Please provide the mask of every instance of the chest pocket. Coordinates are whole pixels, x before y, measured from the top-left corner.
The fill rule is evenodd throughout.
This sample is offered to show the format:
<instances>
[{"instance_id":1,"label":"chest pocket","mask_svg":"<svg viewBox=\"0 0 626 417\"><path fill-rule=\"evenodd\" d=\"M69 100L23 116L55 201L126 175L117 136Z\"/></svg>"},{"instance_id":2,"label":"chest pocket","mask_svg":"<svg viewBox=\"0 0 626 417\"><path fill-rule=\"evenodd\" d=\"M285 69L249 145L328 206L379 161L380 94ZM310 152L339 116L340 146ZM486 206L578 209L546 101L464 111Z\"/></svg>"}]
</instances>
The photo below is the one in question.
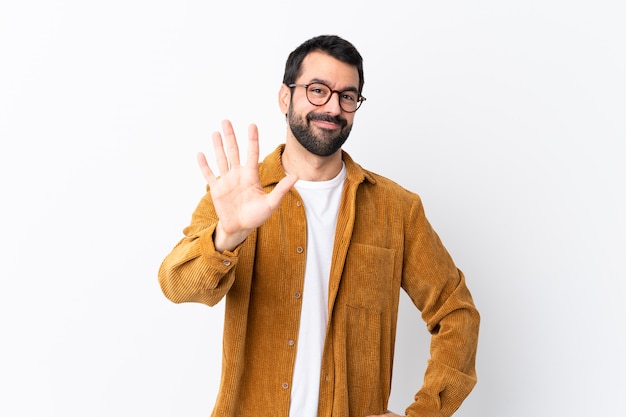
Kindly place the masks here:
<instances>
[{"instance_id":1,"label":"chest pocket","mask_svg":"<svg viewBox=\"0 0 626 417\"><path fill-rule=\"evenodd\" d=\"M394 250L370 245L358 244L351 244L348 251L340 286L339 295L345 304L355 307L363 307L380 311L388 308L393 296Z\"/></svg>"}]
</instances>

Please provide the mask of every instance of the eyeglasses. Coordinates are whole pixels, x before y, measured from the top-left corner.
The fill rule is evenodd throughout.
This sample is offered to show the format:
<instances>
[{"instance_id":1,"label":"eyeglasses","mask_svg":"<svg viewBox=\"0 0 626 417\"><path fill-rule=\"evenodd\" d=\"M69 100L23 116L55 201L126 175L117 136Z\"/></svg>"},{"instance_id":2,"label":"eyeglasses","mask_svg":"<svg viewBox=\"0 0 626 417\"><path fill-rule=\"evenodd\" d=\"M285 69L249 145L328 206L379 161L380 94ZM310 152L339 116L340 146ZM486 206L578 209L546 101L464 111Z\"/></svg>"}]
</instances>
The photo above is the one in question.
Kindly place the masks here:
<instances>
[{"instance_id":1,"label":"eyeglasses","mask_svg":"<svg viewBox=\"0 0 626 417\"><path fill-rule=\"evenodd\" d=\"M337 93L339 98L339 104L342 110L348 113L352 113L357 111L366 98L360 95L355 91L350 90L340 91L333 90L325 84L316 82L317 83L303 84L289 84L288 88L304 87L306 91L306 97L310 103L316 106L322 106L329 102L334 92Z\"/></svg>"}]
</instances>

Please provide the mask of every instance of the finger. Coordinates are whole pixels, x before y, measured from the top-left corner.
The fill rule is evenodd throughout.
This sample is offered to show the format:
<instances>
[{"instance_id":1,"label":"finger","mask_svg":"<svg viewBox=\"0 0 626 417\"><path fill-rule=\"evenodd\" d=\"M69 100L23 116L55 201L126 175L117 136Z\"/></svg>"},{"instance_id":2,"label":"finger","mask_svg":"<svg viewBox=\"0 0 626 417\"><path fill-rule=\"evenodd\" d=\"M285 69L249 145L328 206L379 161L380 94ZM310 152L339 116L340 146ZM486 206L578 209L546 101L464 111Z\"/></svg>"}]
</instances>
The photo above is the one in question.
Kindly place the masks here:
<instances>
[{"instance_id":1,"label":"finger","mask_svg":"<svg viewBox=\"0 0 626 417\"><path fill-rule=\"evenodd\" d=\"M228 120L222 120L222 128L224 135L224 148L229 162L231 167L240 165L239 149L237 143L233 128L231 122Z\"/></svg>"},{"instance_id":2,"label":"finger","mask_svg":"<svg viewBox=\"0 0 626 417\"><path fill-rule=\"evenodd\" d=\"M212 135L213 144L214 152L217 164L218 169L221 174L228 172L229 166L228 159L224 150L224 148L221 134L218 132L214 132Z\"/></svg>"},{"instance_id":3,"label":"finger","mask_svg":"<svg viewBox=\"0 0 626 417\"><path fill-rule=\"evenodd\" d=\"M249 141L248 146L248 153L246 165L250 167L254 167L258 165L259 159L258 127L254 124L249 125L248 134Z\"/></svg>"},{"instance_id":4,"label":"finger","mask_svg":"<svg viewBox=\"0 0 626 417\"><path fill-rule=\"evenodd\" d=\"M209 166L207 162L206 156L200 151L197 155L197 162L203 176L205 180L208 184L211 184L217 179Z\"/></svg>"},{"instance_id":5,"label":"finger","mask_svg":"<svg viewBox=\"0 0 626 417\"><path fill-rule=\"evenodd\" d=\"M297 175L287 174L284 178L279 181L275 187L267 196L267 201L269 206L273 209L278 208L282 199L289 191L295 184L298 180Z\"/></svg>"}]
</instances>

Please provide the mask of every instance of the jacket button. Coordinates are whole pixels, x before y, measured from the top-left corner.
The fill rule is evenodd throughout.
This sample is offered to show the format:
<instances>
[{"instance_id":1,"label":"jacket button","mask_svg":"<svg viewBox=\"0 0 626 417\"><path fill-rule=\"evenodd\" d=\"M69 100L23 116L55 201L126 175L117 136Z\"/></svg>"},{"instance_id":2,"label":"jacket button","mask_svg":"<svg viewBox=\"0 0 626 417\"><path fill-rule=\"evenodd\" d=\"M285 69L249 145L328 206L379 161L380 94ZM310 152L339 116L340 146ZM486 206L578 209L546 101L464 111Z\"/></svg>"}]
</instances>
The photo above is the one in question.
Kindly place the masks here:
<instances>
[{"instance_id":1,"label":"jacket button","mask_svg":"<svg viewBox=\"0 0 626 417\"><path fill-rule=\"evenodd\" d=\"M289 384L285 382L282 384L282 388L285 389L287 389L289 386Z\"/></svg>"},{"instance_id":2,"label":"jacket button","mask_svg":"<svg viewBox=\"0 0 626 417\"><path fill-rule=\"evenodd\" d=\"M290 346L294 346L295 342L295 341L290 339L289 341L288 339L288 345Z\"/></svg>"},{"instance_id":3,"label":"jacket button","mask_svg":"<svg viewBox=\"0 0 626 417\"><path fill-rule=\"evenodd\" d=\"M231 265L231 261L229 260L224 260L223 263L225 266L229 266Z\"/></svg>"},{"instance_id":4,"label":"jacket button","mask_svg":"<svg viewBox=\"0 0 626 417\"><path fill-rule=\"evenodd\" d=\"M297 247L296 251L298 252L296 253L301 253L303 252L303 248L301 247Z\"/></svg>"},{"instance_id":5,"label":"jacket button","mask_svg":"<svg viewBox=\"0 0 626 417\"><path fill-rule=\"evenodd\" d=\"M299 299L301 297L301 293L299 292L295 292L295 293L294 295L296 299Z\"/></svg>"}]
</instances>

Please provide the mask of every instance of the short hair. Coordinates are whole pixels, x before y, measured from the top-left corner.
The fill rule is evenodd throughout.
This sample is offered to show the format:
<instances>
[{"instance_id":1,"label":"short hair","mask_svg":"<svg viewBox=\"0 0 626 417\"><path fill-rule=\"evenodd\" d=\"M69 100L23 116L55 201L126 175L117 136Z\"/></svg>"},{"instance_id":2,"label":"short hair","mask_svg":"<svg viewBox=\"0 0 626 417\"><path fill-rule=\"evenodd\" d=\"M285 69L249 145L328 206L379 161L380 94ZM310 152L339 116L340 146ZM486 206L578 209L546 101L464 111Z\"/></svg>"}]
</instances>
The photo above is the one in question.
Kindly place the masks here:
<instances>
[{"instance_id":1,"label":"short hair","mask_svg":"<svg viewBox=\"0 0 626 417\"><path fill-rule=\"evenodd\" d=\"M363 60L360 54L353 44L338 36L334 35L321 35L312 38L304 42L294 50L290 54L287 59L283 79L283 83L287 85L294 83L301 73L301 65L305 57L310 53L316 51L320 51L327 54L336 59L347 64L355 66L358 72L359 78L359 93L361 93L364 85Z\"/></svg>"}]
</instances>

